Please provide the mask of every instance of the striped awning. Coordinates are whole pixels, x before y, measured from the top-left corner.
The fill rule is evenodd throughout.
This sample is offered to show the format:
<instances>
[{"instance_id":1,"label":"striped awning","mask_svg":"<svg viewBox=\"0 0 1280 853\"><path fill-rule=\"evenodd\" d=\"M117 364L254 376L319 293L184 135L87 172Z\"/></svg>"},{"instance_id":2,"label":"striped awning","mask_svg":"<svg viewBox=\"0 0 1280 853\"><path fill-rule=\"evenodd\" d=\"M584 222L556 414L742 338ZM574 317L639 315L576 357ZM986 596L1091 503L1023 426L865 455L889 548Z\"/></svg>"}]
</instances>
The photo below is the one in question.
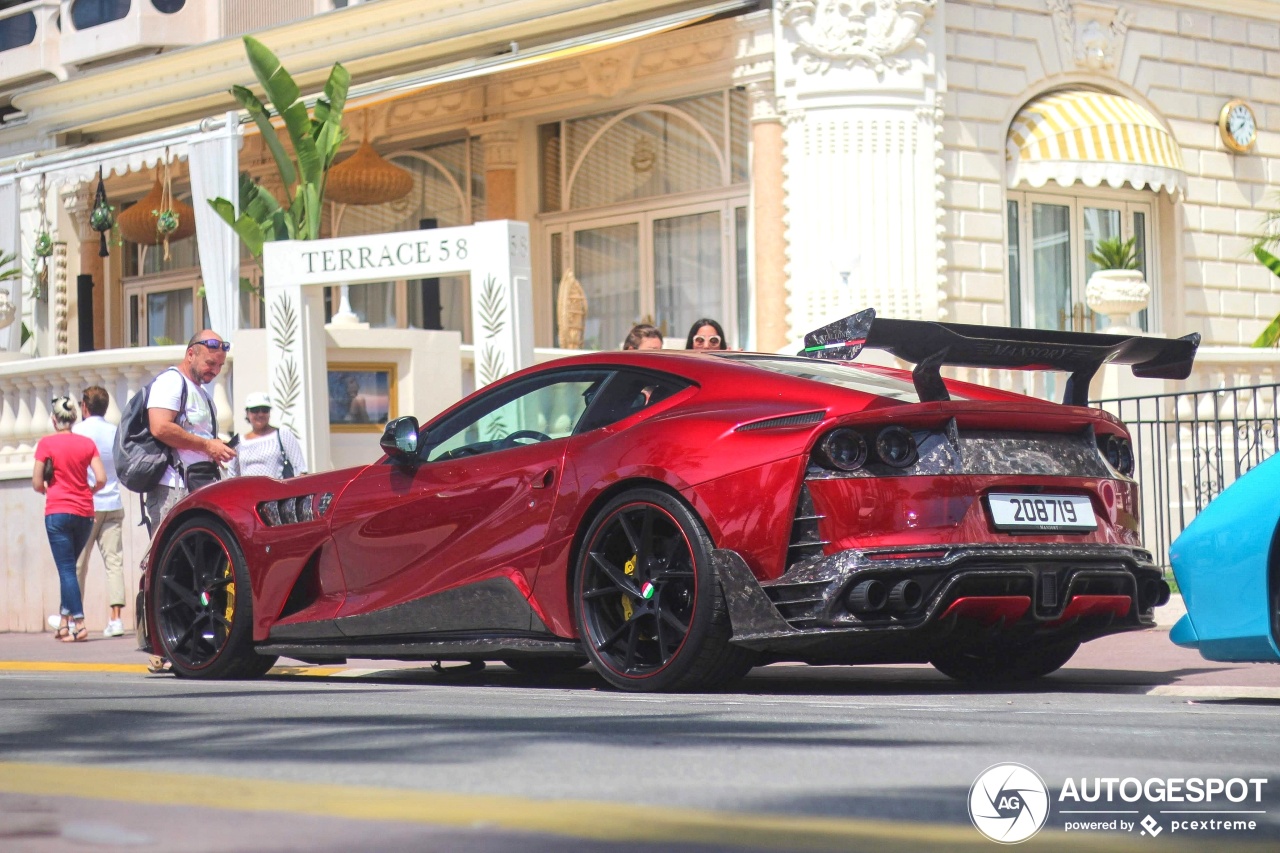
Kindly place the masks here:
<instances>
[{"instance_id":1,"label":"striped awning","mask_svg":"<svg viewBox=\"0 0 1280 853\"><path fill-rule=\"evenodd\" d=\"M1117 189L1126 182L1139 189L1148 186L1155 190L1180 190L1185 188L1185 171L1180 149L1166 128L1144 107L1125 97L1094 91L1074 90L1049 93L1032 100L1019 111L1011 125L1006 142L1007 185L1012 188L1024 182L1038 188L1051 179L1066 187L1078 182L1094 188L1104 182Z\"/></svg>"}]
</instances>

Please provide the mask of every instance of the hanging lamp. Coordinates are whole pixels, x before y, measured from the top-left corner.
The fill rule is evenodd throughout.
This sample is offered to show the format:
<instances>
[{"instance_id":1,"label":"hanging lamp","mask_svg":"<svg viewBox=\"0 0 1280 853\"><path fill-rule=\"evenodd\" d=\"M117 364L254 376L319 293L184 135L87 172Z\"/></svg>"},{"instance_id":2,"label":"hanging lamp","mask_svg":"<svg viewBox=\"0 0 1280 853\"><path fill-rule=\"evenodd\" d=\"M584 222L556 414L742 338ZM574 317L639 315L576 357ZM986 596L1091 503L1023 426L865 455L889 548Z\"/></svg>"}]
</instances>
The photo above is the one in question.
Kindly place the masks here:
<instances>
[{"instance_id":1,"label":"hanging lamp","mask_svg":"<svg viewBox=\"0 0 1280 853\"><path fill-rule=\"evenodd\" d=\"M353 155L330 169L325 186L326 199L333 202L356 205L368 205L383 204L401 199L412 191L414 182L410 172L386 160L364 139Z\"/></svg>"}]
</instances>

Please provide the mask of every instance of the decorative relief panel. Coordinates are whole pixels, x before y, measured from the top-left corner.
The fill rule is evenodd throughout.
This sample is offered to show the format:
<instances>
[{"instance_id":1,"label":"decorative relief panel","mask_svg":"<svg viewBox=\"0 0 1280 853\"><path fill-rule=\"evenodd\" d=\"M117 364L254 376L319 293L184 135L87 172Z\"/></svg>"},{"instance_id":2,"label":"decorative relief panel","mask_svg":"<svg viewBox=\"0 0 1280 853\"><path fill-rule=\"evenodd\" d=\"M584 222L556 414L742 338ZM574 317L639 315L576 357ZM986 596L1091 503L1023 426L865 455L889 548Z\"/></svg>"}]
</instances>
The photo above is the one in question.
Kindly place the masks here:
<instances>
[{"instance_id":1,"label":"decorative relief panel","mask_svg":"<svg viewBox=\"0 0 1280 853\"><path fill-rule=\"evenodd\" d=\"M925 23L933 14L937 0L779 0L777 9L783 24L794 31L797 44L794 50L795 59L807 73L825 73L832 67L868 66L881 75L887 70L904 70L911 60L900 55L911 48L922 49L926 46L920 35Z\"/></svg>"},{"instance_id":2,"label":"decorative relief panel","mask_svg":"<svg viewBox=\"0 0 1280 853\"><path fill-rule=\"evenodd\" d=\"M632 45L619 49L586 56L578 61L583 72L588 93L596 96L608 98L630 88L639 58L639 47Z\"/></svg>"},{"instance_id":3,"label":"decorative relief panel","mask_svg":"<svg viewBox=\"0 0 1280 853\"><path fill-rule=\"evenodd\" d=\"M1133 16L1127 9L1092 3L1074 3L1070 0L1046 0L1057 30L1076 66L1097 72L1113 70L1123 47L1123 40Z\"/></svg>"}]
</instances>

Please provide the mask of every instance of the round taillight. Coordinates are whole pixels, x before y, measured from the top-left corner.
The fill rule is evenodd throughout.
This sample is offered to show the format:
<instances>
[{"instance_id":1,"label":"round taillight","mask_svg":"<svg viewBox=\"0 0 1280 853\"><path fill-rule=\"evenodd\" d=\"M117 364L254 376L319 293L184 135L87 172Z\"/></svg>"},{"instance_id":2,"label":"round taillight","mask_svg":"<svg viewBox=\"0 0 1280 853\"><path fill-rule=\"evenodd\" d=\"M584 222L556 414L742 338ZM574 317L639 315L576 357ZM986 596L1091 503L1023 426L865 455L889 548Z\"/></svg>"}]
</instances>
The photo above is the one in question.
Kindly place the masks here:
<instances>
[{"instance_id":1,"label":"round taillight","mask_svg":"<svg viewBox=\"0 0 1280 853\"><path fill-rule=\"evenodd\" d=\"M1117 469L1123 474L1127 476L1134 472L1134 459L1130 442L1126 439L1120 439L1119 458L1120 463Z\"/></svg>"},{"instance_id":2,"label":"round taillight","mask_svg":"<svg viewBox=\"0 0 1280 853\"><path fill-rule=\"evenodd\" d=\"M891 467L898 468L906 468L916 461L918 456L916 443L910 431L900 426L889 426L880 431L876 439L876 453L881 462Z\"/></svg>"},{"instance_id":3,"label":"round taillight","mask_svg":"<svg viewBox=\"0 0 1280 853\"><path fill-rule=\"evenodd\" d=\"M848 472L859 470L866 462L868 451L866 442L862 435L853 429L839 428L827 433L821 440L818 447L820 461L827 467Z\"/></svg>"}]
</instances>

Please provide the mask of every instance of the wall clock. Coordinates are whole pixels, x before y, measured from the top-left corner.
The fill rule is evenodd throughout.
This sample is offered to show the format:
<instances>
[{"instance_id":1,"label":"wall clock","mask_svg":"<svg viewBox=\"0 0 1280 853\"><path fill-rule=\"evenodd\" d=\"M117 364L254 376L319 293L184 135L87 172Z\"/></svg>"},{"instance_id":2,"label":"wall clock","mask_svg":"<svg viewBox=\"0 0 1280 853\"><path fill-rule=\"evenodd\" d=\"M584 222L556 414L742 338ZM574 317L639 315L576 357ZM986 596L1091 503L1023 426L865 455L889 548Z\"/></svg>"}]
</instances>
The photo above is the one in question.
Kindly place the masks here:
<instances>
[{"instance_id":1,"label":"wall clock","mask_svg":"<svg viewBox=\"0 0 1280 853\"><path fill-rule=\"evenodd\" d=\"M1247 152L1256 143L1257 131L1256 120L1253 111L1244 100L1234 99L1224 105L1219 116L1218 125L1223 142L1231 151L1239 153Z\"/></svg>"}]
</instances>

